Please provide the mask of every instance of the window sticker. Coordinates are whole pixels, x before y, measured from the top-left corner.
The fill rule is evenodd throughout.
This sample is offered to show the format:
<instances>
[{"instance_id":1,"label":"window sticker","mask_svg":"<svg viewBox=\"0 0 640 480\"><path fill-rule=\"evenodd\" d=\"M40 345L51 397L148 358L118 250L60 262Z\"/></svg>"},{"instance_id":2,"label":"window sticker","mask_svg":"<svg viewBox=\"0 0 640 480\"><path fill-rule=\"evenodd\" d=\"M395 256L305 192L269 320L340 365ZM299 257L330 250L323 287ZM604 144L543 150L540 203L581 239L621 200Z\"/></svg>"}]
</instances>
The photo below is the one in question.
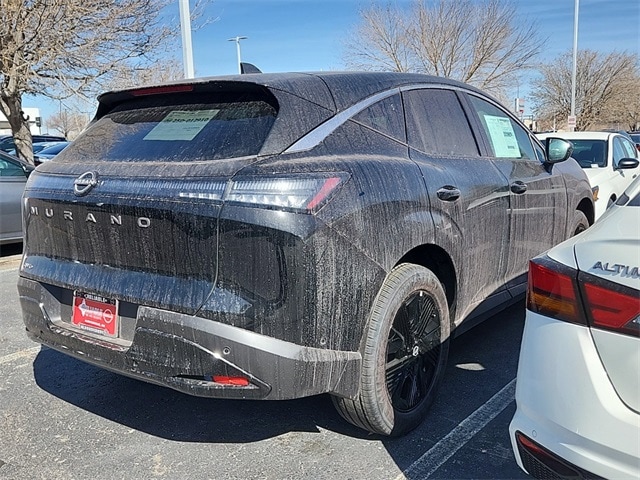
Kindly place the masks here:
<instances>
[{"instance_id":1,"label":"window sticker","mask_svg":"<svg viewBox=\"0 0 640 480\"><path fill-rule=\"evenodd\" d=\"M521 158L519 147L512 124L508 118L484 114L484 118L487 126L496 157L507 158Z\"/></svg>"},{"instance_id":2,"label":"window sticker","mask_svg":"<svg viewBox=\"0 0 640 480\"><path fill-rule=\"evenodd\" d=\"M166 141L185 140L189 141L193 139L220 110L218 109L212 109L208 110L172 111L149 132L142 140L155 140Z\"/></svg>"}]
</instances>

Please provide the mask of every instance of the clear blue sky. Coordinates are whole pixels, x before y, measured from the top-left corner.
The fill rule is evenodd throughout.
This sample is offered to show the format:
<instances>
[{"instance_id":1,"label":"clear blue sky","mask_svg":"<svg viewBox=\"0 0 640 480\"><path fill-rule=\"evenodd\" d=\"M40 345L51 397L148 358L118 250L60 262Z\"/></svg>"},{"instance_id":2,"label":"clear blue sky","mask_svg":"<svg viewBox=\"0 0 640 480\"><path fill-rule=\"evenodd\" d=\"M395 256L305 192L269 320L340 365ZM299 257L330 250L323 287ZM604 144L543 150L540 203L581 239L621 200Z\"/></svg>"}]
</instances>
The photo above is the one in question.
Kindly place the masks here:
<instances>
[{"instance_id":1,"label":"clear blue sky","mask_svg":"<svg viewBox=\"0 0 640 480\"><path fill-rule=\"evenodd\" d=\"M205 16L219 19L192 33L195 73L197 77L237 73L236 44L227 40L236 36L248 36L241 42L242 60L257 65L263 72L338 70L344 68L343 59L344 39L358 21L358 12L370 4L370 0L214 0L207 7ZM608 52L614 50L640 53L640 0L580 0L579 31L579 48ZM574 0L512 0L523 19L536 21L541 36L548 38L547 47L538 61L548 62L572 47L573 35ZM57 110L59 104L25 97L25 106L40 107L42 116L46 117ZM396 0L396 4L410 6L411 0ZM178 19L178 0L175 1L175 19ZM520 89L526 93L527 88L524 84ZM376 3L387 4L385 0Z\"/></svg>"},{"instance_id":2,"label":"clear blue sky","mask_svg":"<svg viewBox=\"0 0 640 480\"><path fill-rule=\"evenodd\" d=\"M358 21L358 11L371 3L366 0L216 0L207 9L207 15L220 19L193 34L194 61L196 76L202 76L235 73L237 68L235 44L226 39L237 36L248 36L247 40L241 41L242 59L255 64L265 72L322 70L343 68L343 39ZM580 0L579 47L605 51L617 50L640 51L640 0ZM522 19L536 21L541 35L549 38L548 47L541 61L550 61L560 53L572 48L574 0L513 0ZM396 4L410 6L411 0L397 0Z\"/></svg>"}]
</instances>

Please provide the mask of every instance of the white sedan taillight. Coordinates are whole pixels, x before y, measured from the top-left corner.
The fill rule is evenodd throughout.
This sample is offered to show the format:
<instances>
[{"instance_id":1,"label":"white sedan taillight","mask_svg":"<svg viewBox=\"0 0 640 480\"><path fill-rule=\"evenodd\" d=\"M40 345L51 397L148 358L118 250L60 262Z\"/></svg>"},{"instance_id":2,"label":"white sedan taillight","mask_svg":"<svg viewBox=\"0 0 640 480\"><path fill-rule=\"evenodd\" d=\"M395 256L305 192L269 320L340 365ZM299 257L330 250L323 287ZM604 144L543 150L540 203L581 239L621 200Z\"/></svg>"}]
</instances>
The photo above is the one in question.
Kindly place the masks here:
<instances>
[{"instance_id":1,"label":"white sedan taillight","mask_svg":"<svg viewBox=\"0 0 640 480\"><path fill-rule=\"evenodd\" d=\"M637 290L581 272L554 261L547 257L540 257L530 261L528 281L527 308L532 311L556 319L634 336L640 336L640 294Z\"/></svg>"}]
</instances>

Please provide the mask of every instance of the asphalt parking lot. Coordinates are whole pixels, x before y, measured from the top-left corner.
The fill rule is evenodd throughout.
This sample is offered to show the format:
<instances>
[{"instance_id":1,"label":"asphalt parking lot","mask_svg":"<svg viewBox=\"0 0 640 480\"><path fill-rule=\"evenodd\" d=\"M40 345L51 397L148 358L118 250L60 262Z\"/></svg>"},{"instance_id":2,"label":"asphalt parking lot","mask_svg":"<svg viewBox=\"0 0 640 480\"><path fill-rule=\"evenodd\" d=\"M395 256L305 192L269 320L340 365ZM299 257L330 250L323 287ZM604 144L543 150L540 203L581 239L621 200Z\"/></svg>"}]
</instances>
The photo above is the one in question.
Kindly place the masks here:
<instances>
[{"instance_id":1,"label":"asphalt parking lot","mask_svg":"<svg viewBox=\"0 0 640 480\"><path fill-rule=\"evenodd\" d=\"M18 277L19 252L2 247L0 269L0 479L128 479L132 478L205 479L460 479L481 478L502 479L527 478L516 465L509 442L508 424L516 408L513 399L519 349L525 310L521 302L453 341L447 376L426 422L404 438L389 439L366 434L340 419L327 395L292 401L271 402L216 400L197 398L107 372L31 342L24 333L15 285Z\"/></svg>"}]
</instances>

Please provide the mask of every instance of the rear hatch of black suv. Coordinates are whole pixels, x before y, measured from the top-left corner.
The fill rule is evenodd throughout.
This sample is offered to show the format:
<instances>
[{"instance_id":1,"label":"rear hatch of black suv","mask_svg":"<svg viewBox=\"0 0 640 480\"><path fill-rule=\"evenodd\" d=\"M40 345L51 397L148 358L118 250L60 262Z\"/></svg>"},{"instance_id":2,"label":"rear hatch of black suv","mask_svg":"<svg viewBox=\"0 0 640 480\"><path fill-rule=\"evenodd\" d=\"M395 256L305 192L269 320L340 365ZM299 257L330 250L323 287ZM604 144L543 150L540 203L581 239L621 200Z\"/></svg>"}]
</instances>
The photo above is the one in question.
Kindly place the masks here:
<instances>
[{"instance_id":1,"label":"rear hatch of black suv","mask_svg":"<svg viewBox=\"0 0 640 480\"><path fill-rule=\"evenodd\" d=\"M141 304L188 314L195 314L215 287L217 271L218 221L225 190L236 173L259 158L280 153L295 140L332 115L330 98L323 83L318 80L316 102L310 102L295 95L295 86L274 86L233 80L174 85L106 94L101 97L97 115L89 129L52 161L41 166L32 174L25 191L24 204L26 242L21 275L42 285L57 306L52 323L75 321L75 308L98 309L103 319L112 304L123 321L118 338L124 341L132 339L136 307ZM108 337L116 336L107 325L78 325Z\"/></svg>"}]
</instances>

